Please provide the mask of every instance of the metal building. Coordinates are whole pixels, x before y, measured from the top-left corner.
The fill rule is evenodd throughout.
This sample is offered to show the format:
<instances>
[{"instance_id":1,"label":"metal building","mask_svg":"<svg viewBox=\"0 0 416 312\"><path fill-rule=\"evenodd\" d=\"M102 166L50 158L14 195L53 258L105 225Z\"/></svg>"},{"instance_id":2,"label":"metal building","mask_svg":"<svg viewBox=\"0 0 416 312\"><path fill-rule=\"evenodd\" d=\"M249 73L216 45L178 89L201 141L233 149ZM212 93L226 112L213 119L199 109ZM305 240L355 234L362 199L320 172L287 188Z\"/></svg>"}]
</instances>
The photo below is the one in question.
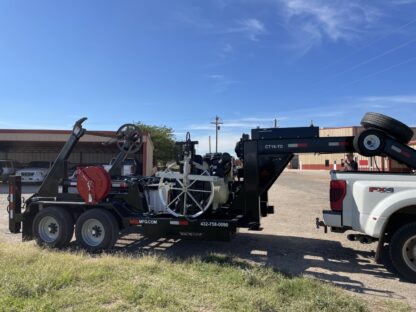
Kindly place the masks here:
<instances>
[{"instance_id":1,"label":"metal building","mask_svg":"<svg viewBox=\"0 0 416 312\"><path fill-rule=\"evenodd\" d=\"M13 160L23 165L27 164L32 161L54 161L57 155L68 138L71 132L64 130L31 130L9 129L0 129L0 160ZM69 160L71 165L107 164L118 154L118 149L115 144L107 145L102 144L115 137L115 132L111 131L88 131L77 145ZM150 135L144 135L144 143L142 148L138 154L134 156L141 166L139 172L145 175L151 175L153 166L153 144Z\"/></svg>"},{"instance_id":2,"label":"metal building","mask_svg":"<svg viewBox=\"0 0 416 312\"><path fill-rule=\"evenodd\" d=\"M290 165L292 169L313 170L343 170L345 154L301 154L296 156ZM358 164L359 170L372 171L376 171L380 170L385 171L395 172L408 171L407 167L397 162L386 157L374 157L370 158L362 156L358 154L354 154L354 157ZM320 128L320 137L354 136L364 130L360 127L352 126L350 127L328 128ZM416 128L413 128L415 135L409 145L415 148L416 144Z\"/></svg>"}]
</instances>

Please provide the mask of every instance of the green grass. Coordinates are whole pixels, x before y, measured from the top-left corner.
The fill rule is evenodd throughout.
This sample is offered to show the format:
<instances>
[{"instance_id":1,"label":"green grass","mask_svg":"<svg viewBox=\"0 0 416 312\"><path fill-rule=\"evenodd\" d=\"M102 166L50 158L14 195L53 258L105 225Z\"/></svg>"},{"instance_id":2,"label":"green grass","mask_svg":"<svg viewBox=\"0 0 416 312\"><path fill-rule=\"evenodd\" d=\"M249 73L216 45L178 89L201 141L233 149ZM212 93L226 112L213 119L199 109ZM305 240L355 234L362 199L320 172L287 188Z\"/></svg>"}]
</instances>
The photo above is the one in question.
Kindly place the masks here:
<instances>
[{"instance_id":1,"label":"green grass","mask_svg":"<svg viewBox=\"0 0 416 312\"><path fill-rule=\"evenodd\" d=\"M125 255L107 255L93 256L80 252L52 251L35 247L32 243L8 244L0 242L0 311L165 311L360 311L367 311L367 303L355 296L348 295L342 290L309 278L289 277L268 268L253 266L239 260L222 255L211 255L203 259L197 258L181 262L154 256L133 257Z\"/></svg>"}]
</instances>

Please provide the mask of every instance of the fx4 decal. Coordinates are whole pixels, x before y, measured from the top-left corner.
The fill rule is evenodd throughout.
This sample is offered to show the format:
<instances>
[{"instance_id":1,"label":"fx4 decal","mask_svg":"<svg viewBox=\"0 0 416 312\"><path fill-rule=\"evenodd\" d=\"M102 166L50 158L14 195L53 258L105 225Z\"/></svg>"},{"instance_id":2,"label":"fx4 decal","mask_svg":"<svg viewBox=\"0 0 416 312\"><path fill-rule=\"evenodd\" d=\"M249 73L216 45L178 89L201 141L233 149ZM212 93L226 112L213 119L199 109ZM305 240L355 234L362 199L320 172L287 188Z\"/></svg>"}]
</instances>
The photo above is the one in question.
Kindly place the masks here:
<instances>
[{"instance_id":1,"label":"fx4 decal","mask_svg":"<svg viewBox=\"0 0 416 312\"><path fill-rule=\"evenodd\" d=\"M369 187L369 192L387 193L394 193L394 188L390 187Z\"/></svg>"}]
</instances>

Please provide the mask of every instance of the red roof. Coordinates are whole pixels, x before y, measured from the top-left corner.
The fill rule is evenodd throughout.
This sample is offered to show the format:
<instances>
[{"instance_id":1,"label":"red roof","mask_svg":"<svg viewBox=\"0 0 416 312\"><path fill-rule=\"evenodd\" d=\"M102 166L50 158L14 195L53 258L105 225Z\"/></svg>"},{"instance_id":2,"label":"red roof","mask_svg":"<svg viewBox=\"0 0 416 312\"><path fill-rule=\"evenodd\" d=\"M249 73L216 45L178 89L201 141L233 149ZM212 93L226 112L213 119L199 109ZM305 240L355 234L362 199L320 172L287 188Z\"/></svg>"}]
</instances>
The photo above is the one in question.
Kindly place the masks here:
<instances>
[{"instance_id":1,"label":"red roof","mask_svg":"<svg viewBox=\"0 0 416 312\"><path fill-rule=\"evenodd\" d=\"M23 133L28 134L26 133L35 134L70 134L73 132L70 130L50 130L30 129L0 129L0 133ZM87 131L88 134L93 135L110 136L114 136L116 132L114 131L103 131L99 130L97 131Z\"/></svg>"}]
</instances>

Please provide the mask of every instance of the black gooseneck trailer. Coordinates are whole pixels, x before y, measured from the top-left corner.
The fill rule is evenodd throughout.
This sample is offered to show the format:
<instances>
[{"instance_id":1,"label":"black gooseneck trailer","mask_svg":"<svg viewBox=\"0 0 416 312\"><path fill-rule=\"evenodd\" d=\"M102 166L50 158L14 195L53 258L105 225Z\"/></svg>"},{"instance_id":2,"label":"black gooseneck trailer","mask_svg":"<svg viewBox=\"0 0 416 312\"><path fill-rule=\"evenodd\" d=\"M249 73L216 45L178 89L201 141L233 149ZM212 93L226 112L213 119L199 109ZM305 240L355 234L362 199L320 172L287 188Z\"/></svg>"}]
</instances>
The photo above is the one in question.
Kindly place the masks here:
<instances>
[{"instance_id":1,"label":"black gooseneck trailer","mask_svg":"<svg viewBox=\"0 0 416 312\"><path fill-rule=\"evenodd\" d=\"M177 235L184 238L229 240L240 226L254 230L261 230L261 218L275 211L268 203L268 191L296 153L340 153L357 152L365 156L385 155L397 160L411 168L416 169L416 151L405 144L410 140L408 135L404 138L397 134L397 124L392 128L393 119L377 114L377 119L364 117L366 129L355 137L319 137L319 127L252 129L251 136L243 135L236 147L236 153L244 165L233 178L217 189L226 188L228 199L215 208L209 207L196 217L190 217L184 211L182 215L172 215L164 211L156 213L149 203L147 196L152 188L158 183L158 178L134 177L120 179L114 176L118 166L129 153L138 151L142 145L140 131L133 125L125 125L120 128L114 141L120 149L117 160L110 170L109 188L103 197L93 201L93 190L99 190L106 179L105 174L99 179L84 175L86 181L72 181L67 178L66 162L76 144L86 131L82 126L85 118L76 123L68 140L62 149L48 175L38 191L26 201L22 211L20 199L20 181L18 177L12 177L10 181L9 228L12 233L19 233L21 223L23 240L37 239L38 243L54 247L65 247L73 237L74 227L76 239L81 246L91 251L96 251L111 248L117 239L120 230L131 226L142 225L146 234L162 236ZM179 197L184 196L184 210L191 207L186 205L186 194L190 193L196 209L213 198L196 197L194 192L209 193L209 186L222 180L215 176L224 165L222 156L214 155L209 159L216 159L207 169L201 168L202 157L195 154L195 143L188 137L186 142L179 143L180 155L186 160L178 163L184 174L164 174L171 180L171 191L182 185L182 190L167 206L180 202ZM81 196L79 192L69 191L79 187L82 182L87 195ZM402 131L409 131L407 126L400 124ZM194 177L200 173L199 180Z\"/></svg>"}]
</instances>

